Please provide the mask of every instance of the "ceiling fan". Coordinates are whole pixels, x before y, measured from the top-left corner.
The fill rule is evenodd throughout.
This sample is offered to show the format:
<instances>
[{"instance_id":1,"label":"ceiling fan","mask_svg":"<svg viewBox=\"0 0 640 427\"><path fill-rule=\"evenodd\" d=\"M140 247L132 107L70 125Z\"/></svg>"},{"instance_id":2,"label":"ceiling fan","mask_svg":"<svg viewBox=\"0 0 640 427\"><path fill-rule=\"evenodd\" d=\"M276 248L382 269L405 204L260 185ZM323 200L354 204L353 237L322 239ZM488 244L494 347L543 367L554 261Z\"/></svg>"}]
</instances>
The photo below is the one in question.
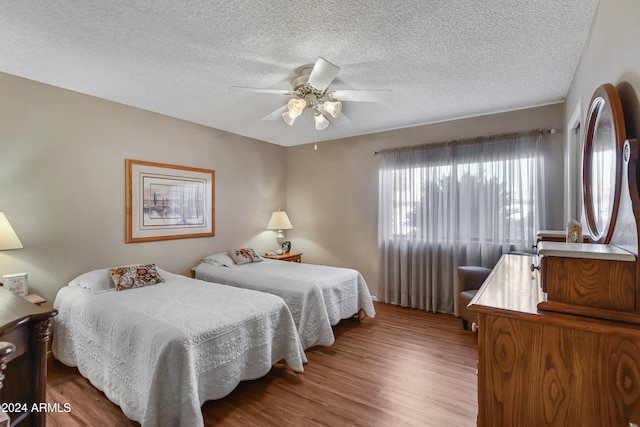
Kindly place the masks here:
<instances>
[{"instance_id":1,"label":"ceiling fan","mask_svg":"<svg viewBox=\"0 0 640 427\"><path fill-rule=\"evenodd\" d=\"M323 130L329 125L329 121L324 114L325 113L339 125L349 121L342 113L342 101L373 102L391 102L392 96L392 90L329 90L328 87L340 71L340 68L321 57L318 57L313 67L303 68L299 76L293 81L293 89L273 89L232 86L231 89L243 91L284 95L292 97L285 106L279 108L262 119L265 120L274 120L281 117L288 125L292 126L299 115L307 108L314 112L315 126L316 130Z\"/></svg>"}]
</instances>

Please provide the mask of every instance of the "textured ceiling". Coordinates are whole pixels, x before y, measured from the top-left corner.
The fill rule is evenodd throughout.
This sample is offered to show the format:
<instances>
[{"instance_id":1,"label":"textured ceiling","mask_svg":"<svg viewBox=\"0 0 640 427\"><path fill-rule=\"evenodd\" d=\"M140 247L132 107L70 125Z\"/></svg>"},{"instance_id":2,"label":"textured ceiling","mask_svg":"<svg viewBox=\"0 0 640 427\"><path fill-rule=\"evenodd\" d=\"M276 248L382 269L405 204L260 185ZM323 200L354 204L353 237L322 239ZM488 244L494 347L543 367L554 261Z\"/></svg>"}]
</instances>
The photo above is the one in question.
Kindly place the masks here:
<instances>
[{"instance_id":1,"label":"textured ceiling","mask_svg":"<svg viewBox=\"0 0 640 427\"><path fill-rule=\"evenodd\" d=\"M3 0L0 15L0 71L280 145L287 146L346 137L476 115L559 102L564 99L588 33L598 0L409 0L296 0L263 1L161 0L47 1ZM393 103L344 102L343 113L352 121L339 127L333 124L323 131L315 131L308 109L291 128L281 120L265 121L260 119L286 103L288 98L282 95L244 93L230 90L231 85L288 89L300 68L313 64L319 55L342 68L330 89L392 89Z\"/></svg>"}]
</instances>

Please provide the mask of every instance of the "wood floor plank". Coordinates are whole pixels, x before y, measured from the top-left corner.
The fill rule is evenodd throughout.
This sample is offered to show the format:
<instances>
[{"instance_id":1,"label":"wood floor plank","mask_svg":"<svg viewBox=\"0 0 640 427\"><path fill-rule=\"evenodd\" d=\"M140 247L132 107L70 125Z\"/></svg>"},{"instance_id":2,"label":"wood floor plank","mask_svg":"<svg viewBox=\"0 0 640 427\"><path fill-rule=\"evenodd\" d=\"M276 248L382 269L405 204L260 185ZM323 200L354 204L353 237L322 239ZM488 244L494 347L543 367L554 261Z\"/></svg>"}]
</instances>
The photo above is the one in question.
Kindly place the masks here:
<instances>
[{"instance_id":1,"label":"wood floor plank","mask_svg":"<svg viewBox=\"0 0 640 427\"><path fill-rule=\"evenodd\" d=\"M276 364L266 376L256 380L242 382L231 394L220 400L206 402L202 409L206 426L392 426L474 426L477 412L477 335L463 330L459 319L447 314L434 314L375 302L377 316L373 319L346 319L334 328L336 343L330 347L316 347L306 352L309 362L301 375L292 371L282 363ZM47 413L47 424L52 427L138 425L126 418L118 406L112 403L74 369L50 359L48 377L47 401L71 405L71 413Z\"/></svg>"}]
</instances>

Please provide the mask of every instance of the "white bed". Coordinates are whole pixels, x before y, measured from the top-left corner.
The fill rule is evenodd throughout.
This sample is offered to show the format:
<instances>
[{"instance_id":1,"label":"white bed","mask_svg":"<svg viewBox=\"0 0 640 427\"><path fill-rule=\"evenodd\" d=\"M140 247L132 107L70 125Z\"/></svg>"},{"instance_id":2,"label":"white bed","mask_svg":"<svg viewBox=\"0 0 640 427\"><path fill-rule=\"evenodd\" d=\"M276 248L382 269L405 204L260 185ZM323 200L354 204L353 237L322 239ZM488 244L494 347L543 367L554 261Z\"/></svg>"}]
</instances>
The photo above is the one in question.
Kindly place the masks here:
<instances>
[{"instance_id":1,"label":"white bed","mask_svg":"<svg viewBox=\"0 0 640 427\"><path fill-rule=\"evenodd\" d=\"M112 401L121 407L126 416L146 426L203 426L201 407L205 401L222 398L231 392L240 381L259 378L268 373L274 363L283 360L295 371L301 372L306 359L290 311L282 299L273 295L206 282L159 271L166 282L123 291L87 284L93 280L104 281L105 273L110 280L109 269L102 269L80 276L58 292L54 305L60 313L54 320L52 350L55 357L67 366L74 366Z\"/></svg>"},{"instance_id":2,"label":"white bed","mask_svg":"<svg viewBox=\"0 0 640 427\"><path fill-rule=\"evenodd\" d=\"M370 317L375 317L375 311L369 291L364 278L357 270L319 265L263 259L259 262L254 262L238 265L225 253L219 253L206 258L194 269L196 278L213 282L271 293L282 297L289 307L299 332L302 344L305 349L318 345L327 346L333 344L334 338L331 326L336 324L342 319L349 318L361 312Z\"/></svg>"}]
</instances>

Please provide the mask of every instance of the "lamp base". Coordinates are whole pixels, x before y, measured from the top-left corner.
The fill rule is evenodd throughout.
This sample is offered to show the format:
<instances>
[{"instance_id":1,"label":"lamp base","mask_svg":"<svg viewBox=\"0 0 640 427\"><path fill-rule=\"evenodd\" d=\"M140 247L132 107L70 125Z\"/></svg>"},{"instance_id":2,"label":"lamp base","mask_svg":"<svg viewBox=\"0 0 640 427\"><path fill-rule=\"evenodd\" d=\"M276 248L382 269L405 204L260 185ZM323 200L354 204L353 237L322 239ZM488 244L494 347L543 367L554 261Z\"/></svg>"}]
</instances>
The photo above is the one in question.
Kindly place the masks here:
<instances>
[{"instance_id":1,"label":"lamp base","mask_svg":"<svg viewBox=\"0 0 640 427\"><path fill-rule=\"evenodd\" d=\"M282 245L283 245L285 238L284 233L283 235L283 230L278 230L277 232L276 239L278 247L277 246L276 254L278 255L282 255L283 253Z\"/></svg>"}]
</instances>

